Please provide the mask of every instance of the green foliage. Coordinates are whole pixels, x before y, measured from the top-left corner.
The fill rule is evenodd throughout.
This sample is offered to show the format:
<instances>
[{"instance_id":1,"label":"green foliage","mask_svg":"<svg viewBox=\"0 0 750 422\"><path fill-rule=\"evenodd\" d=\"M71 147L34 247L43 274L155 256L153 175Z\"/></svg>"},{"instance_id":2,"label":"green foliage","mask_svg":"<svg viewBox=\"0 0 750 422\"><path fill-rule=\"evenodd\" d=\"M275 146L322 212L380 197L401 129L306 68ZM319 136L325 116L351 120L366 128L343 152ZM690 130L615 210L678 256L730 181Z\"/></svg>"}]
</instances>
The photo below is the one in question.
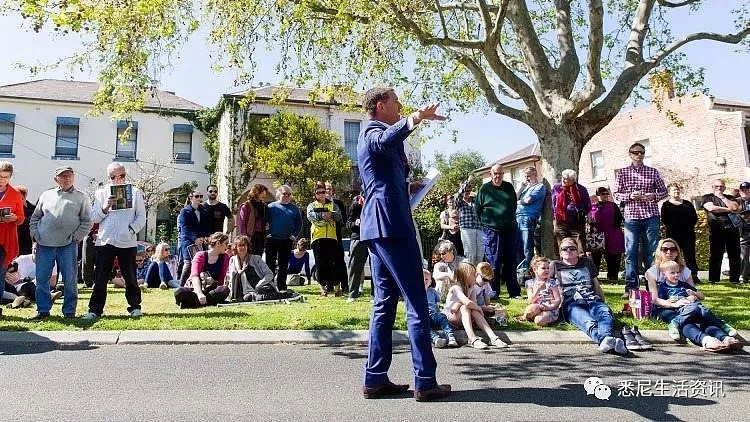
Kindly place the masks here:
<instances>
[{"instance_id":1,"label":"green foliage","mask_svg":"<svg viewBox=\"0 0 750 422\"><path fill-rule=\"evenodd\" d=\"M341 146L338 135L322 127L317 119L311 116L303 116L280 110L278 113L257 121L250 125L252 131L246 133L247 143L254 145L254 155L246 162L248 166L274 176L279 184L287 184L302 192L312 192L316 181L330 181L335 183L344 181L348 175L352 164Z\"/></svg>"},{"instance_id":2,"label":"green foliage","mask_svg":"<svg viewBox=\"0 0 750 422\"><path fill-rule=\"evenodd\" d=\"M455 152L447 157L439 153L435 155L433 166L441 173L440 180L426 196L414 212L414 217L420 232L424 236L435 236L440 234L439 215L445 208L445 201L446 195L455 195L461 185L473 171L485 165L484 159L479 152L471 150ZM471 181L471 190L476 190L482 181L476 178Z\"/></svg>"},{"instance_id":3,"label":"green foliage","mask_svg":"<svg viewBox=\"0 0 750 422\"><path fill-rule=\"evenodd\" d=\"M227 101L222 97L216 106L212 108L205 108L186 118L194 124L196 128L204 134L204 147L208 154L209 159L204 168L214 177L216 173L216 169L219 151L218 129L218 125L221 119L223 113L227 105Z\"/></svg>"}]
</instances>

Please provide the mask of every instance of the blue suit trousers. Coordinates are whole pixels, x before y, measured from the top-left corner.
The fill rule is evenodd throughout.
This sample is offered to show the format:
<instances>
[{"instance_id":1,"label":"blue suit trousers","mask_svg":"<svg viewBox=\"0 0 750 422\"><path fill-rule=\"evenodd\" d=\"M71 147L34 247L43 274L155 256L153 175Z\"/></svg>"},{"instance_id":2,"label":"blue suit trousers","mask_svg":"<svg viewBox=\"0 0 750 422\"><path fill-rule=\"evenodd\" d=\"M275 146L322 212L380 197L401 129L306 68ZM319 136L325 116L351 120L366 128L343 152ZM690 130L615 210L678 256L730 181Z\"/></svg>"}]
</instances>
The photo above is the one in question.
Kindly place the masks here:
<instances>
[{"instance_id":1,"label":"blue suit trousers","mask_svg":"<svg viewBox=\"0 0 750 422\"><path fill-rule=\"evenodd\" d=\"M430 320L422 272L421 260L416 238L380 238L363 241L367 244L370 253L374 291L374 302L370 325L370 334L368 356L364 376L364 387L379 387L389 382L388 372L392 359L392 331L395 320L399 294L403 296L406 307L407 325L415 377L415 389L424 390L436 387L436 362L431 346Z\"/></svg>"}]
</instances>

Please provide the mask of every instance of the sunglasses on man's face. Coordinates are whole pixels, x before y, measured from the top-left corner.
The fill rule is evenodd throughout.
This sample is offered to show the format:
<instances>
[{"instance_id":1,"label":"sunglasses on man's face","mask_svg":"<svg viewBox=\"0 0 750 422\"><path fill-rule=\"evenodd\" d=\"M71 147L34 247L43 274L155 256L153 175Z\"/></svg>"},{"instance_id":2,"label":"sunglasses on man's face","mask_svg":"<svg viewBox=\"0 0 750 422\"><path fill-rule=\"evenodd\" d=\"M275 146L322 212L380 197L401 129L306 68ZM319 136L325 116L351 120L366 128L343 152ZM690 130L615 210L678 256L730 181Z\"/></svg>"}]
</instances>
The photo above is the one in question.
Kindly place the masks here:
<instances>
[{"instance_id":1,"label":"sunglasses on man's face","mask_svg":"<svg viewBox=\"0 0 750 422\"><path fill-rule=\"evenodd\" d=\"M209 190L208 193L218 193L218 191L214 190Z\"/></svg>"},{"instance_id":2,"label":"sunglasses on man's face","mask_svg":"<svg viewBox=\"0 0 750 422\"><path fill-rule=\"evenodd\" d=\"M563 251L569 252L572 251L576 251L579 249L575 246L565 246L560 248L562 252Z\"/></svg>"},{"instance_id":3,"label":"sunglasses on man's face","mask_svg":"<svg viewBox=\"0 0 750 422\"><path fill-rule=\"evenodd\" d=\"M632 150L631 149L630 154L637 155L645 155L645 151L636 150Z\"/></svg>"}]
</instances>

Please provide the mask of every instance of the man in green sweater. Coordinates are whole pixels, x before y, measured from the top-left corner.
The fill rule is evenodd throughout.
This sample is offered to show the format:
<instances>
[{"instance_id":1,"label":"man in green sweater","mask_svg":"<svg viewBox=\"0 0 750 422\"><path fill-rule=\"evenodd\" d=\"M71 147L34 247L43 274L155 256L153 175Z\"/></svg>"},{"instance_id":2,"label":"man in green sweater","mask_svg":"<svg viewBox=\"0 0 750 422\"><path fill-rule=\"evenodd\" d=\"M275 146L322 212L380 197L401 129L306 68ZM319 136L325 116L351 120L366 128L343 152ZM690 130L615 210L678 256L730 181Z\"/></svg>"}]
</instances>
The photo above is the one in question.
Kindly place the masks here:
<instances>
[{"instance_id":1,"label":"man in green sweater","mask_svg":"<svg viewBox=\"0 0 750 422\"><path fill-rule=\"evenodd\" d=\"M482 227L485 259L493 266L495 277L492 283L492 289L499 293L500 283L500 277L506 283L509 298L520 298L521 291L518 283L516 271L517 261L517 225L515 216L517 203L517 197L513 185L503 180L504 171L500 164L495 164L490 168L491 181L484 184L480 187L474 202L474 207Z\"/></svg>"}]
</instances>

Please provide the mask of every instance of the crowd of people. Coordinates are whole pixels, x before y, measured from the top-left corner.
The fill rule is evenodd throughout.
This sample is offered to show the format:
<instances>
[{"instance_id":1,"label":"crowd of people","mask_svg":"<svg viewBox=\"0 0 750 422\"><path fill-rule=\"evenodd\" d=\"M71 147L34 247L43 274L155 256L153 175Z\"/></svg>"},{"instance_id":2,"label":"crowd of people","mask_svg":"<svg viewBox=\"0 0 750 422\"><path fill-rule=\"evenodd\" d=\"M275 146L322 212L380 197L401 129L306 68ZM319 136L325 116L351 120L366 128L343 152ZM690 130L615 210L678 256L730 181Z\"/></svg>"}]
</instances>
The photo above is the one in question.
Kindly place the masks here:
<instances>
[{"instance_id":1,"label":"crowd of people","mask_svg":"<svg viewBox=\"0 0 750 422\"><path fill-rule=\"evenodd\" d=\"M36 302L37 312L32 319L39 320L49 317L54 302L63 297L62 317L73 318L76 312L79 282L93 289L84 320L95 320L103 315L109 285L124 288L128 315L141 317L141 291L151 288L174 290L176 304L185 309L224 302L266 300L289 297L288 280L293 286L311 282L315 274L323 296L348 294L348 301L356 301L363 289L364 267L368 256L366 247L358 242L362 197L355 198L348 214L330 182L316 184L309 206L301 209L293 199L291 186L281 185L275 192L276 200L271 202L269 189L261 184L254 185L235 213L218 199L218 186L206 186L206 202L202 189L193 189L177 217L178 247L173 256L169 243L162 241L155 245L137 241L137 234L144 228L146 220L143 193L129 181L126 167L120 163L111 163L106 170L109 183L101 185L91 198L74 187L75 173L71 166L56 167L53 177L56 187L42 193L35 205L26 199L27 189L10 185L14 166L8 162L0 162L0 255L3 261L1 274L5 287L1 301L11 308L31 307ZM342 229L345 225L350 229L352 237L350 263L344 262ZM310 222L310 239L302 238L303 218ZM311 255L312 251L317 271L313 274Z\"/></svg>"},{"instance_id":2,"label":"crowd of people","mask_svg":"<svg viewBox=\"0 0 750 422\"><path fill-rule=\"evenodd\" d=\"M311 248L321 295L348 296L347 301L356 301L362 291L365 262L370 257L373 281L369 350L363 389L366 399L404 393L409 387L392 383L387 376L392 350L391 336L398 299L404 298L415 373L415 398L423 402L448 396L451 386L436 383L433 347L458 347L454 329L464 328L471 348L508 347L496 334L492 326L507 324L508 313L497 300L503 283L509 299L520 299L525 286L527 307L517 318L543 327L564 319L588 335L601 351L622 355L651 346L635 327L625 327L618 333L598 279L602 258L607 265L607 280L618 280L621 257L625 254L625 299L639 289L639 263L644 267L647 288L654 304L653 314L669 324L668 332L675 340L683 337L711 352L741 349L736 330L703 305L704 294L698 290L694 227L698 218L693 204L681 197L682 188L676 184L665 185L658 170L644 164L645 147L638 142L628 148L632 164L617 171L614 189L598 186L593 195L577 181L576 171L567 168L550 191L555 257L542 257L539 244L540 220L548 193L534 166L525 169L518 189L505 180L502 164L492 165L489 180L472 193L468 179L446 201L446 209L439 216L443 233L425 270L409 203L408 168L402 143L422 120L442 120L434 103L402 118L398 98L391 88L374 88L365 94L365 109L372 120L359 136L358 155L363 191L346 208L330 183L317 182L308 205L302 208L292 199L292 187L283 184L275 192L275 202L266 186L256 183L236 211L218 200L218 186L206 186L206 203L201 189L191 191L177 219L179 242L174 258L168 242L142 246L136 238L147 223L143 193L129 181L126 167L117 161L106 166L108 180L91 198L76 188L74 168L65 165L54 169L55 187L42 193L35 205L27 200L26 188L12 186L13 164L0 161L0 277L4 285L2 301L14 308L37 305L33 321L48 318L54 302L63 297L62 317L76 317L79 279L93 289L83 320L102 318L110 282L123 288L130 317L141 317L142 289L173 289L176 304L182 308L278 298L290 293L288 286L312 283ZM708 217L710 232L709 283L719 282L723 252L729 255L729 281L735 284L750 278L750 182L741 183L738 196L728 195L723 181L716 179L700 203ZM349 262L344 260L343 227L350 231ZM300 237L304 218L310 223L310 240ZM660 223L665 224L667 238L659 239ZM415 283L421 270L423 285Z\"/></svg>"}]
</instances>

